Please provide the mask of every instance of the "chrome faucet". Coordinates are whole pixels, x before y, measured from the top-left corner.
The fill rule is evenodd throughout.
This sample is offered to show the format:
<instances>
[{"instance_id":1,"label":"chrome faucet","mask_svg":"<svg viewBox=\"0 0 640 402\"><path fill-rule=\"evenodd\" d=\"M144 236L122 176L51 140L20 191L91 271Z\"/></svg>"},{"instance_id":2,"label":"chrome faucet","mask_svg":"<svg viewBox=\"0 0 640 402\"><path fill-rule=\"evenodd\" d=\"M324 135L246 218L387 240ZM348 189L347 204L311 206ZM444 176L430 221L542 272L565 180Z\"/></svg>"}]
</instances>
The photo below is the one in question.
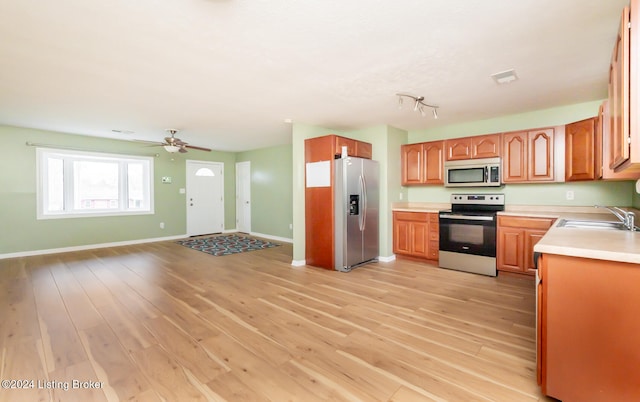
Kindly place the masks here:
<instances>
[{"instance_id":1,"label":"chrome faucet","mask_svg":"<svg viewBox=\"0 0 640 402\"><path fill-rule=\"evenodd\" d=\"M607 210L617 217L624 225L627 230L634 231L638 229L635 225L635 212L626 211L618 207L612 207L596 205L595 204L594 208L603 208Z\"/></svg>"}]
</instances>

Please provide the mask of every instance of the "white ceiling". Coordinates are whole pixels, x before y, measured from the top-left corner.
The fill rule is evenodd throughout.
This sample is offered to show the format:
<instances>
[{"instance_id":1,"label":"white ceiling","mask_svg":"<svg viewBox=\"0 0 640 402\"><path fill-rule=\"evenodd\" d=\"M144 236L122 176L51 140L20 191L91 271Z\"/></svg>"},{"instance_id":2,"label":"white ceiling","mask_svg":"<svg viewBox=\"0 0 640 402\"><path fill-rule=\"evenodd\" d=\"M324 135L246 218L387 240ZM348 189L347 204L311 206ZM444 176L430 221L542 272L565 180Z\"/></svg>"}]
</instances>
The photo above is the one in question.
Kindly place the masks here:
<instances>
[{"instance_id":1,"label":"white ceiling","mask_svg":"<svg viewBox=\"0 0 640 402\"><path fill-rule=\"evenodd\" d=\"M629 0L164 0L108 1L84 0L45 1L37 0L0 0L0 124L116 138L161 140L165 128L180 128L179 137L192 144L227 151L240 151L291 142L291 126L283 119L341 130L357 129L386 124L409 131L606 98L608 67L621 11ZM407 92L424 96L426 102L439 105L439 120L413 112L410 105L398 110L396 92ZM490 74L514 68L520 80L507 85L496 86ZM135 131L128 135L112 133L113 129Z\"/></svg>"}]
</instances>

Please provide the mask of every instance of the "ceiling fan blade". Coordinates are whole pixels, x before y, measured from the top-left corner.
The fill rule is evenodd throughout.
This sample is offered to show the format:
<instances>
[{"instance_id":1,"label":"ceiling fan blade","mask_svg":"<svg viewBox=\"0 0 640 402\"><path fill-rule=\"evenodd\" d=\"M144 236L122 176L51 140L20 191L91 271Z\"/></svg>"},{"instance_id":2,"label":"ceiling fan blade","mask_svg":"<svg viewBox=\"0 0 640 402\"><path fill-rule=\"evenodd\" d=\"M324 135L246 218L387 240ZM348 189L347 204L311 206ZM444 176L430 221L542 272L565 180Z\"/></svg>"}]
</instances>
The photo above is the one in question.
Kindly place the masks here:
<instances>
[{"instance_id":1,"label":"ceiling fan blade","mask_svg":"<svg viewBox=\"0 0 640 402\"><path fill-rule=\"evenodd\" d=\"M213 151L212 150L208 148L202 147L186 144L182 145L187 148L189 148L204 151L209 152Z\"/></svg>"}]
</instances>

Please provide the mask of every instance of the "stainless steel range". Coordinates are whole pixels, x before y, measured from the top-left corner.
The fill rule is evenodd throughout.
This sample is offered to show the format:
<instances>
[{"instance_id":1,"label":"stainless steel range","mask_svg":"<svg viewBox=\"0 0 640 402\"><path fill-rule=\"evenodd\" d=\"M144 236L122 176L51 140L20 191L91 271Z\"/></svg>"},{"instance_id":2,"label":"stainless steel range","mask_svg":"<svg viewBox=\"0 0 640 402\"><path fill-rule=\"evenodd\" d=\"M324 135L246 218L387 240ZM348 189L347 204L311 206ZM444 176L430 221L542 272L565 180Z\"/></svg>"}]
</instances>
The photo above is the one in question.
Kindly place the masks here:
<instances>
[{"instance_id":1,"label":"stainless steel range","mask_svg":"<svg viewBox=\"0 0 640 402\"><path fill-rule=\"evenodd\" d=\"M492 276L497 276L496 261L496 241L497 211L504 211L504 194L451 194L451 210L439 212L439 267Z\"/></svg>"}]
</instances>

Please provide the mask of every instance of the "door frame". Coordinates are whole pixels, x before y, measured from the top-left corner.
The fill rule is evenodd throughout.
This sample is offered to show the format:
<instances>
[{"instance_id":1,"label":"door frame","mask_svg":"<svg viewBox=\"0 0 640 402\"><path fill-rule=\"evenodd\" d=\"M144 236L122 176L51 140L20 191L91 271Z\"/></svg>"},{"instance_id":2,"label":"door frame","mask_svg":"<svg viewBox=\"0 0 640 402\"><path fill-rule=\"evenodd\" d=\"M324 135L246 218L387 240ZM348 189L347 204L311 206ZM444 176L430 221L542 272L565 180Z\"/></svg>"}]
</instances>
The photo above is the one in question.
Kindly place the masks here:
<instances>
[{"instance_id":1,"label":"door frame","mask_svg":"<svg viewBox=\"0 0 640 402\"><path fill-rule=\"evenodd\" d=\"M189 212L190 208L188 208L189 180L189 166L194 164L203 165L207 165L215 171L219 169L221 173L220 184L221 201L220 202L220 216L222 227L220 232L224 232L225 228L224 189L224 162L219 162L196 160L186 160L185 165L185 224L187 236L193 236L193 234L189 227Z\"/></svg>"},{"instance_id":2,"label":"door frame","mask_svg":"<svg viewBox=\"0 0 640 402\"><path fill-rule=\"evenodd\" d=\"M236 162L236 230L244 232L240 229L247 229L246 230L246 233L251 233L251 190L251 165L250 161L245 161L241 162ZM240 217L243 212L244 208L240 200L240 191L242 190L239 185L240 181L240 172L239 165L248 166L248 175L245 179L247 183L249 183L248 189L249 207L249 216L248 222L244 222L244 226L245 227L241 228L239 224L240 222Z\"/></svg>"}]
</instances>

